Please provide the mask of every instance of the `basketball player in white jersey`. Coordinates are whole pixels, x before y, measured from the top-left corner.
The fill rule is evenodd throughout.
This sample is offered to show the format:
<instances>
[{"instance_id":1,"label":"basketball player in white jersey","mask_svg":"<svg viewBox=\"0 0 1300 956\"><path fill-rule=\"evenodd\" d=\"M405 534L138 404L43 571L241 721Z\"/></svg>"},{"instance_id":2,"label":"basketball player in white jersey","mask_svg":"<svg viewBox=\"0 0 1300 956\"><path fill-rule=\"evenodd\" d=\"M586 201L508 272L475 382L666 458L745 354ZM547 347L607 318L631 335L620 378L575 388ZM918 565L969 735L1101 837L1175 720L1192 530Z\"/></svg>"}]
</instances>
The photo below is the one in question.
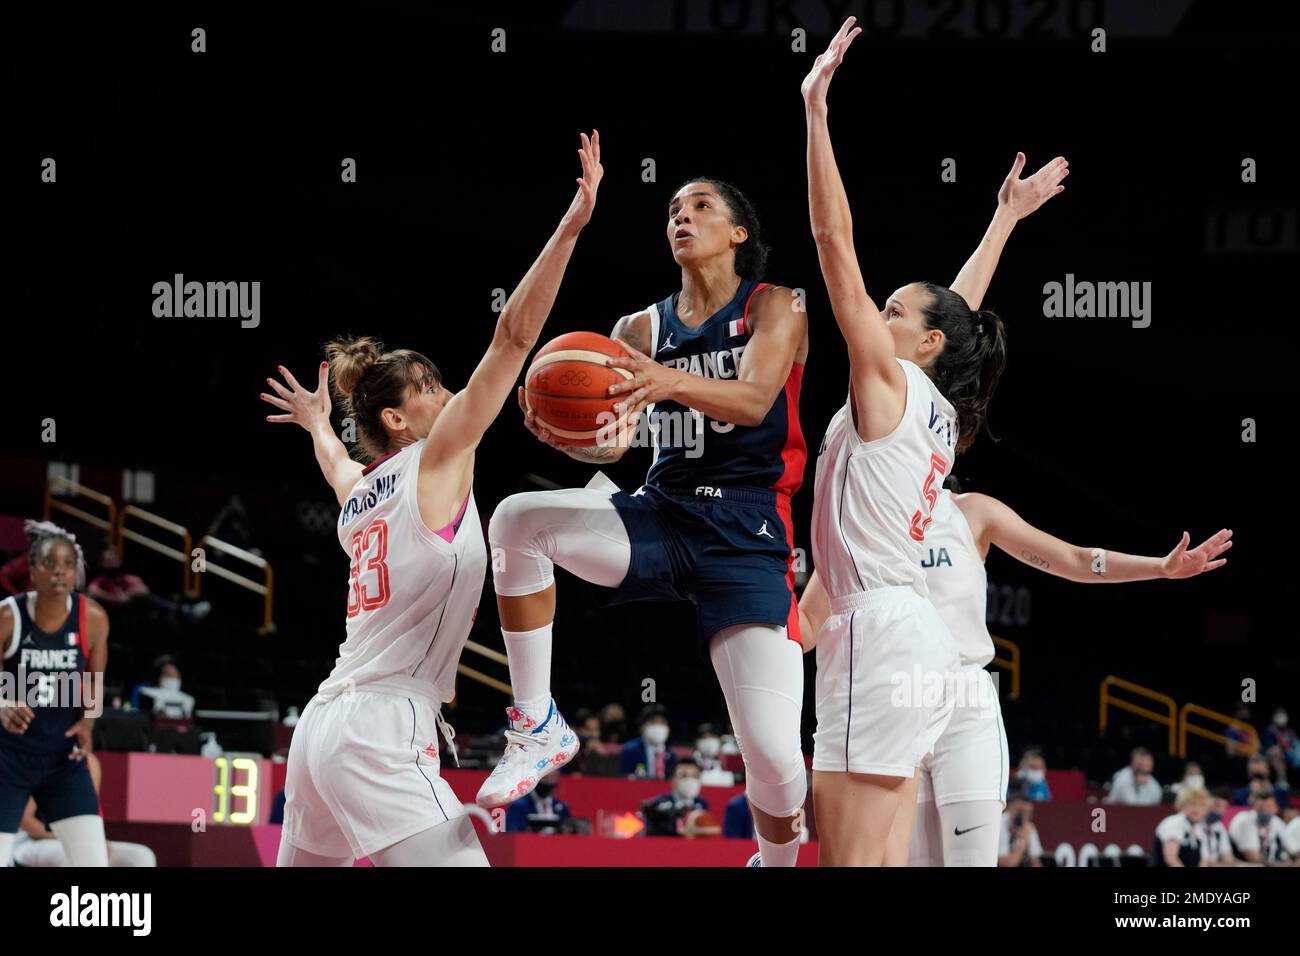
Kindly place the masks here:
<instances>
[{"instance_id":1,"label":"basketball player in white jersey","mask_svg":"<svg viewBox=\"0 0 1300 956\"><path fill-rule=\"evenodd\" d=\"M1005 804L1009 768L1007 743L996 690L985 668L996 654L985 621L987 585L985 562L991 545L1039 570L1082 584L1189 578L1222 567L1227 559L1219 556L1232 546L1232 532L1225 528L1191 550L1187 533L1164 558L1131 555L1110 550L1072 545L1029 524L1001 500L982 494L955 494L946 489L940 495L925 540L925 575L930 599L959 644L961 667L955 713L922 766L909 859L910 866L997 866L998 823ZM830 611L818 573L814 571L799 602L806 649L816 646L818 631Z\"/></svg>"},{"instance_id":2,"label":"basketball player in white jersey","mask_svg":"<svg viewBox=\"0 0 1300 956\"><path fill-rule=\"evenodd\" d=\"M591 217L601 176L599 134L581 135L579 188L555 233L505 305L489 348L462 392L451 393L428 358L409 350L386 352L370 338L330 342L315 391L308 392L281 366L287 386L268 378L276 394L261 397L285 412L267 420L298 423L311 433L318 463L341 505L338 539L351 560L345 640L334 668L297 723L289 755L284 824L278 866L346 866L365 856L379 866L488 864L468 816L439 771L438 726L442 727L454 754L453 733L441 716L440 704L453 698L456 667L479 601L487 563L486 548L472 490L475 449L514 386L548 316L578 236ZM330 425L329 372L346 411L354 420L370 465L354 462Z\"/></svg>"},{"instance_id":3,"label":"basketball player in white jersey","mask_svg":"<svg viewBox=\"0 0 1300 956\"><path fill-rule=\"evenodd\" d=\"M960 667L957 643L927 597L920 553L932 512L955 455L969 446L977 435L1006 358L1002 323L993 313L972 311L957 292L927 283L913 283L894 292L881 312L867 293L854 246L852 216L830 143L826 96L831 77L858 32L849 17L800 87L806 104L810 221L834 316L847 345L851 371L847 402L830 421L818 460L812 527L813 554L828 595L830 613L818 643L816 688L817 728L814 738L813 789L823 865L905 865L921 764L951 717L953 702L944 687Z\"/></svg>"}]
</instances>

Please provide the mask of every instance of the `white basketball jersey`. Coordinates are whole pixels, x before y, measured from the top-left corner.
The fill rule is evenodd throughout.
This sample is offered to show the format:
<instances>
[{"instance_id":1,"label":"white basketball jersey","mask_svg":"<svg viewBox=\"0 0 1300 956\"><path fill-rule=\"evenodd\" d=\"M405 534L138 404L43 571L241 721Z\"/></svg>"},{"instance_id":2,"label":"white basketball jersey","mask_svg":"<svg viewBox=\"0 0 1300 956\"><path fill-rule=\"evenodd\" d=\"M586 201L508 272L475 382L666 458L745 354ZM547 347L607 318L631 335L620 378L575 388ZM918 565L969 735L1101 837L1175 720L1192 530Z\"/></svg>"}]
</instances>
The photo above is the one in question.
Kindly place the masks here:
<instances>
[{"instance_id":1,"label":"white basketball jersey","mask_svg":"<svg viewBox=\"0 0 1300 956\"><path fill-rule=\"evenodd\" d=\"M957 641L963 666L984 667L996 654L986 623L987 585L986 569L966 517L949 491L944 489L932 514L933 520L926 532L922 550L922 564L931 601Z\"/></svg>"},{"instance_id":2,"label":"white basketball jersey","mask_svg":"<svg viewBox=\"0 0 1300 956\"><path fill-rule=\"evenodd\" d=\"M328 697L369 684L451 701L457 664L475 616L485 578L487 552L472 490L460 525L450 543L425 526L419 513L416 493L423 439L369 465L343 505L338 524L339 541L351 560L345 640L331 675L320 685L319 692Z\"/></svg>"},{"instance_id":3,"label":"white basketball jersey","mask_svg":"<svg viewBox=\"0 0 1300 956\"><path fill-rule=\"evenodd\" d=\"M831 600L884 587L910 586L926 597L926 578L921 566L925 534L944 479L951 467L957 436L956 411L916 364L899 358L907 383L905 410L897 427L884 437L865 443L857 433L849 401L836 413L829 424L817 462L812 531L814 561Z\"/></svg>"}]
</instances>

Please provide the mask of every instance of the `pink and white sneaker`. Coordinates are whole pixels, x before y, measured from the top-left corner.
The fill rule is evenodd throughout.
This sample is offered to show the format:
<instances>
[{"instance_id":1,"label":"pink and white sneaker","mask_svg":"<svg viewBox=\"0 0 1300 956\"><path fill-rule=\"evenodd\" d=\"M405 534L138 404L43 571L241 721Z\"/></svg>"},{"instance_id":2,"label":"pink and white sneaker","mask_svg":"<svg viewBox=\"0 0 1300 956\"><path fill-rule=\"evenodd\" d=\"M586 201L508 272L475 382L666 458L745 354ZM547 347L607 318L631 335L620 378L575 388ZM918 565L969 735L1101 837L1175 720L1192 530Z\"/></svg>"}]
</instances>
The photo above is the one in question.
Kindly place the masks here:
<instances>
[{"instance_id":1,"label":"pink and white sneaker","mask_svg":"<svg viewBox=\"0 0 1300 956\"><path fill-rule=\"evenodd\" d=\"M579 743L576 735L560 714L552 699L546 717L539 721L514 706L506 708L511 727L506 731L506 748L497 766L485 781L477 794L476 803L484 809L503 806L529 794L543 777L567 764L578 753Z\"/></svg>"}]
</instances>

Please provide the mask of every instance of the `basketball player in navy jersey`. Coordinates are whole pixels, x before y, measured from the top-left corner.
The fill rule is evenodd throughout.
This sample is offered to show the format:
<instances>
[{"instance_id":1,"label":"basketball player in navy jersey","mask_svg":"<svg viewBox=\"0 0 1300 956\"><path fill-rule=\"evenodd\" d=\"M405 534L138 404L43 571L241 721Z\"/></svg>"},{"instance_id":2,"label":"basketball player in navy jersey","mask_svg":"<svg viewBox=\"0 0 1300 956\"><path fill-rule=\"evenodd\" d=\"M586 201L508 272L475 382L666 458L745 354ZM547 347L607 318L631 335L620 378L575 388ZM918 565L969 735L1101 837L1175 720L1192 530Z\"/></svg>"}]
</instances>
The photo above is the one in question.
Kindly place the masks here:
<instances>
[{"instance_id":1,"label":"basketball player in navy jersey","mask_svg":"<svg viewBox=\"0 0 1300 956\"><path fill-rule=\"evenodd\" d=\"M692 601L697 608L697 632L713 663L745 761L747 788L764 866L794 866L799 848L796 818L804 804L806 781L800 736L803 673L793 589L790 500L802 481L806 451L798 417L798 397L808 346L806 317L792 290L760 281L766 256L755 211L738 189L720 180L703 178L687 181L666 204L665 239L682 275L680 291L618 321L612 333L629 353L608 363L632 374L613 394L622 395L631 422L643 407L648 413L656 453L644 485L632 494L601 486L513 495L498 506L488 529L494 552L494 582L515 697L505 754L478 794L480 806L497 806L525 795L559 765L565 724L550 694L550 664L555 603L554 564L606 589L608 603L638 600ZM627 451L626 437L599 448L556 445L525 409L525 423L534 434L575 459L599 465L615 461Z\"/></svg>"},{"instance_id":2,"label":"basketball player in navy jersey","mask_svg":"<svg viewBox=\"0 0 1300 956\"><path fill-rule=\"evenodd\" d=\"M90 752L92 727L107 658L108 617L100 604L75 590L84 583L84 559L74 536L50 522L28 521L25 527L30 540L29 563L34 590L0 602L0 654L3 658L4 698L0 706L0 866L7 866L29 797L34 800L43 818L61 842L70 866L108 866L107 844L97 796L84 756Z\"/></svg>"}]
</instances>

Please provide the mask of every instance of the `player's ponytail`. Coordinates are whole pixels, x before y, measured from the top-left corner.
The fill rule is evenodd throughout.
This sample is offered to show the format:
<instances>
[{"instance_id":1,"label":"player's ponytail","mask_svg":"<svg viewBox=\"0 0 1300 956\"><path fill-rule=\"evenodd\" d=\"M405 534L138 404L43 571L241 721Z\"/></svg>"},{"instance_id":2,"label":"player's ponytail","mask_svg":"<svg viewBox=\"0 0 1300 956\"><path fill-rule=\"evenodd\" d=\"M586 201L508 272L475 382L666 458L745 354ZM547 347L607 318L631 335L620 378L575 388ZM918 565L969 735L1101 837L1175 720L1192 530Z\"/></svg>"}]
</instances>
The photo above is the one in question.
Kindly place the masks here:
<instances>
[{"instance_id":1,"label":"player's ponytail","mask_svg":"<svg viewBox=\"0 0 1300 956\"><path fill-rule=\"evenodd\" d=\"M65 529L49 521L38 521L30 519L24 522L24 530L29 541L28 561L31 568L43 561L56 542L63 541L74 550L77 566L76 587L81 588L85 586L86 566L83 552L74 535Z\"/></svg>"},{"instance_id":2,"label":"player's ponytail","mask_svg":"<svg viewBox=\"0 0 1300 956\"><path fill-rule=\"evenodd\" d=\"M391 440L382 422L382 411L386 408L401 408L406 401L412 386L421 387L441 381L441 376L431 361L420 353L405 349L386 351L378 340L365 336L332 340L325 347L334 389L344 416L352 418L357 428L362 460L374 460L390 451Z\"/></svg>"},{"instance_id":3,"label":"player's ponytail","mask_svg":"<svg viewBox=\"0 0 1300 956\"><path fill-rule=\"evenodd\" d=\"M990 402L1006 363L1006 336L1004 324L996 314L988 310L972 311L961 296L950 289L924 281L921 285L931 294L931 301L922 309L927 328L938 329L944 333L944 347L928 371L938 388L953 405L958 413L959 437L955 452L960 453L969 448L981 430L987 430L987 415Z\"/></svg>"}]
</instances>

